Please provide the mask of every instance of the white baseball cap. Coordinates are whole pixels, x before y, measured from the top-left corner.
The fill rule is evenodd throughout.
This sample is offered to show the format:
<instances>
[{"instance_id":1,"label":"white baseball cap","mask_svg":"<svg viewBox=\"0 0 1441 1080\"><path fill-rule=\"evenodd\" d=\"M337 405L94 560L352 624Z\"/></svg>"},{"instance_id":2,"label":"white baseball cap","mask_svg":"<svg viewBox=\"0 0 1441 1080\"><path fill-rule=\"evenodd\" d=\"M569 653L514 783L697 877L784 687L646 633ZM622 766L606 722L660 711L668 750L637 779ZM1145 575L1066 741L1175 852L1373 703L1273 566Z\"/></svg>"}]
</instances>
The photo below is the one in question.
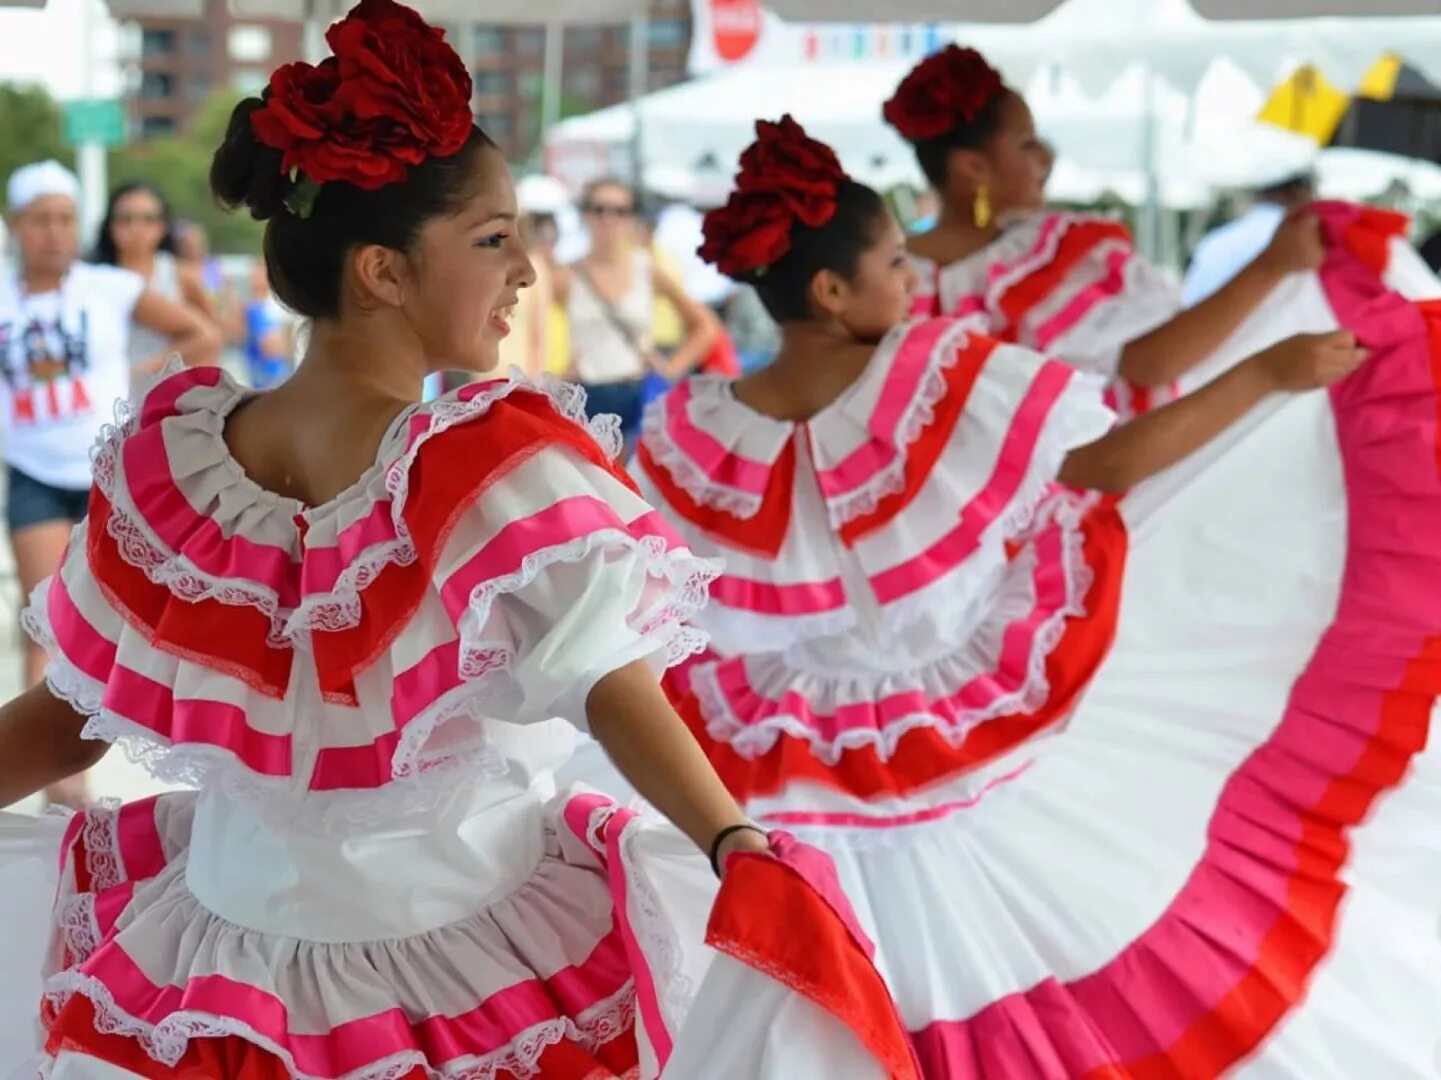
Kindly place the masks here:
<instances>
[{"instance_id":1,"label":"white baseball cap","mask_svg":"<svg viewBox=\"0 0 1441 1080\"><path fill-rule=\"evenodd\" d=\"M7 187L7 205L10 213L18 213L38 199L47 196L62 195L78 201L80 193L80 185L74 173L56 160L48 160L24 166L14 171L10 176Z\"/></svg>"}]
</instances>

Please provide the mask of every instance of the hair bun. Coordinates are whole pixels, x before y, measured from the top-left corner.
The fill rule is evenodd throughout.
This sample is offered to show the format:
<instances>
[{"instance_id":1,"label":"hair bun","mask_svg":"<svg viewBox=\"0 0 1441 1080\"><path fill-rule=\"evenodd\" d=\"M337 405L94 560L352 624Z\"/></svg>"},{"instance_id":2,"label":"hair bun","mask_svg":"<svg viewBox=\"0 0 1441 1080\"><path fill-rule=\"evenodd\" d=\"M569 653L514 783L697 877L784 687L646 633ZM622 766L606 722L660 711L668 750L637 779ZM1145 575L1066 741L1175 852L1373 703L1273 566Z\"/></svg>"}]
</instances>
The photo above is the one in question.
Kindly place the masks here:
<instances>
[{"instance_id":1,"label":"hair bun","mask_svg":"<svg viewBox=\"0 0 1441 1080\"><path fill-rule=\"evenodd\" d=\"M215 197L229 210L244 206L255 220L266 221L282 212L286 199L295 183L282 172L282 152L265 145L256 138L251 121L252 114L266 104L261 97L251 97L240 102L233 110L224 139L213 158L210 171L210 184Z\"/></svg>"}]
</instances>

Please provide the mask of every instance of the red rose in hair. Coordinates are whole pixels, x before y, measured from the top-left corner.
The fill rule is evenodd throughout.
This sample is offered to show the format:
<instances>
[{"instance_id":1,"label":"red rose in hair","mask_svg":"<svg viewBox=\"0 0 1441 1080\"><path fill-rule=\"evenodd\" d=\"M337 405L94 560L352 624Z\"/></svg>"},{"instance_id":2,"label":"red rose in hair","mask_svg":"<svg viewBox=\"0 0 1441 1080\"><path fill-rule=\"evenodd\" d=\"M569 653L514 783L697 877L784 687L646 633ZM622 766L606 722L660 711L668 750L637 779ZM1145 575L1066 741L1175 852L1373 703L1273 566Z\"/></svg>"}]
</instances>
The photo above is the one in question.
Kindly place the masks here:
<instances>
[{"instance_id":1,"label":"red rose in hair","mask_svg":"<svg viewBox=\"0 0 1441 1080\"><path fill-rule=\"evenodd\" d=\"M1004 89L1003 77L976 50L952 44L919 63L902 81L893 96L883 107L883 117L908 141L917 142L945 135L962 122L973 122L989 101Z\"/></svg>"},{"instance_id":2,"label":"red rose in hair","mask_svg":"<svg viewBox=\"0 0 1441 1080\"><path fill-rule=\"evenodd\" d=\"M298 171L317 185L340 179L370 191L405 178L410 166L457 152L467 141L473 122L470 111L471 80L463 62L444 40L443 32L425 23L416 12L390 0L364 0L326 34L335 55L314 66L303 63L288 64L274 72L265 96L265 104L251 115L252 128L261 143L283 151L282 171Z\"/></svg>"},{"instance_id":3,"label":"red rose in hair","mask_svg":"<svg viewBox=\"0 0 1441 1080\"><path fill-rule=\"evenodd\" d=\"M733 278L768 267L789 252L792 232L797 222L813 228L826 224L835 214L837 188L849 178L830 147L809 138L799 124L787 114L777 123L757 121L757 140L741 154L735 189L725 206L706 215L703 230L705 241L698 252L702 258Z\"/></svg>"},{"instance_id":4,"label":"red rose in hair","mask_svg":"<svg viewBox=\"0 0 1441 1080\"><path fill-rule=\"evenodd\" d=\"M834 152L829 146L809 138L802 127L788 113L778 122L756 121L757 140L741 154L737 187L753 191L771 191L784 199L797 218L811 227L823 225L833 213L836 188L847 176Z\"/></svg>"}]
</instances>

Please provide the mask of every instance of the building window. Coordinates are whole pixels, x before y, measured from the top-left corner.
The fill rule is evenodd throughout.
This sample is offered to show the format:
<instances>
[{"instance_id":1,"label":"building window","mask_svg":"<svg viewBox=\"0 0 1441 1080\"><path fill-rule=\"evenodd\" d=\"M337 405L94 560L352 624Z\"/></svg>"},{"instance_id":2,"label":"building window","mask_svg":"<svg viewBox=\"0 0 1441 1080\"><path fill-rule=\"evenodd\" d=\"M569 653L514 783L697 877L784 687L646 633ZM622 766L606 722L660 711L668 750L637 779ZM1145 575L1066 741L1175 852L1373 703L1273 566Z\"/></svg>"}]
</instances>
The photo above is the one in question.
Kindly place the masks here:
<instances>
[{"instance_id":1,"label":"building window","mask_svg":"<svg viewBox=\"0 0 1441 1080\"><path fill-rule=\"evenodd\" d=\"M479 96L502 95L509 93L511 88L510 72L499 70L478 70L473 73L475 91Z\"/></svg>"},{"instance_id":2,"label":"building window","mask_svg":"<svg viewBox=\"0 0 1441 1080\"><path fill-rule=\"evenodd\" d=\"M583 54L598 50L602 44L602 38L601 31L595 27L584 27L571 29L567 31L566 45L568 50L574 50L578 53Z\"/></svg>"},{"instance_id":3,"label":"building window","mask_svg":"<svg viewBox=\"0 0 1441 1080\"><path fill-rule=\"evenodd\" d=\"M481 119L480 126L491 138L499 140L512 138L515 132L515 120L513 115L508 113L489 114Z\"/></svg>"},{"instance_id":4,"label":"building window","mask_svg":"<svg viewBox=\"0 0 1441 1080\"><path fill-rule=\"evenodd\" d=\"M231 86L234 90L246 95L256 95L265 89L268 84L268 75L264 70L250 69L241 69L234 72L231 77Z\"/></svg>"},{"instance_id":5,"label":"building window","mask_svg":"<svg viewBox=\"0 0 1441 1080\"><path fill-rule=\"evenodd\" d=\"M227 39L228 53L232 60L243 63L263 63L270 60L273 50L273 42L270 30L262 26L248 25L238 25L230 28Z\"/></svg>"},{"instance_id":6,"label":"building window","mask_svg":"<svg viewBox=\"0 0 1441 1080\"><path fill-rule=\"evenodd\" d=\"M689 26L685 20L677 19L652 20L648 24L648 37L652 47L683 47L689 42Z\"/></svg>"},{"instance_id":7,"label":"building window","mask_svg":"<svg viewBox=\"0 0 1441 1080\"><path fill-rule=\"evenodd\" d=\"M176 128L174 117L162 115L140 117L140 134L142 138L151 138L172 135Z\"/></svg>"},{"instance_id":8,"label":"building window","mask_svg":"<svg viewBox=\"0 0 1441 1080\"><path fill-rule=\"evenodd\" d=\"M175 91L175 79L171 74L147 71L142 73L140 89L140 98L150 100L163 100L171 98Z\"/></svg>"},{"instance_id":9,"label":"building window","mask_svg":"<svg viewBox=\"0 0 1441 1080\"><path fill-rule=\"evenodd\" d=\"M482 56L504 53L505 49L504 31L499 28L487 26L476 26L472 28L471 41L473 55Z\"/></svg>"},{"instance_id":10,"label":"building window","mask_svg":"<svg viewBox=\"0 0 1441 1080\"><path fill-rule=\"evenodd\" d=\"M211 39L209 33L204 30L195 30L188 33L186 46L189 54L193 56L207 56L211 50Z\"/></svg>"},{"instance_id":11,"label":"building window","mask_svg":"<svg viewBox=\"0 0 1441 1080\"><path fill-rule=\"evenodd\" d=\"M141 56L145 58L161 57L173 55L176 50L176 32L168 29L143 29L141 36Z\"/></svg>"},{"instance_id":12,"label":"building window","mask_svg":"<svg viewBox=\"0 0 1441 1080\"><path fill-rule=\"evenodd\" d=\"M599 97L602 90L602 73L594 68L582 68L565 73L565 87L568 92L588 101L592 101Z\"/></svg>"},{"instance_id":13,"label":"building window","mask_svg":"<svg viewBox=\"0 0 1441 1080\"><path fill-rule=\"evenodd\" d=\"M515 47L517 54L524 56L533 56L542 54L544 50L544 30L524 29L515 32Z\"/></svg>"},{"instance_id":14,"label":"building window","mask_svg":"<svg viewBox=\"0 0 1441 1080\"><path fill-rule=\"evenodd\" d=\"M197 103L204 103L210 96L213 89L213 81L208 75L190 75L187 80L187 91L191 100Z\"/></svg>"}]
</instances>

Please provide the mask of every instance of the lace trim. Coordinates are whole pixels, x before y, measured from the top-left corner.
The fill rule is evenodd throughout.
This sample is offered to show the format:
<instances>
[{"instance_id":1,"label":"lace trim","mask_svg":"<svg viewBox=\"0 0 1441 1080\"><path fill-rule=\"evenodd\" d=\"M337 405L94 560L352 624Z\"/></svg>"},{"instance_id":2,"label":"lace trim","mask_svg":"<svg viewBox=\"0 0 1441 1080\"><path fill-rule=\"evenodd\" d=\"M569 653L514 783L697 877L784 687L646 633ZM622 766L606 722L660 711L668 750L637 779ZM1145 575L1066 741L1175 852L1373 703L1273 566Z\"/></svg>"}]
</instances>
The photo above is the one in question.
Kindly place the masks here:
<instances>
[{"instance_id":1,"label":"lace trim","mask_svg":"<svg viewBox=\"0 0 1441 1080\"><path fill-rule=\"evenodd\" d=\"M462 1059L438 1069L423 1051L408 1050L330 1080L402 1080L419 1068L428 1080L495 1080L507 1073L520 1077L535 1076L541 1056L551 1047L568 1039L591 1052L634 1028L635 993L633 983L629 980L619 991L573 1018L560 1017L534 1025L502 1047L476 1058ZM135 1039L150 1058L173 1069L194 1039L237 1037L261 1048L281 1063L294 1080L323 1080L300 1070L289 1052L241 1020L195 1011L176 1011L154 1025L131 1015L118 1006L110 989L99 979L69 970L49 979L44 996L48 1005L57 1012L77 993L89 999L94 1008L96 1032Z\"/></svg>"},{"instance_id":2,"label":"lace trim","mask_svg":"<svg viewBox=\"0 0 1441 1080\"><path fill-rule=\"evenodd\" d=\"M623 832L619 842L628 895L631 926L643 953L649 960L653 977L663 1003L663 1019L677 1029L682 1025L694 999L696 990L692 980L683 971L683 950L673 929L673 922L666 917L660 896L640 869L643 860L635 857L632 848L636 831L655 819L654 812L638 813Z\"/></svg>"},{"instance_id":3,"label":"lace trim","mask_svg":"<svg viewBox=\"0 0 1441 1080\"><path fill-rule=\"evenodd\" d=\"M696 502L744 520L755 516L763 504L763 496L748 492L714 481L702 467L691 460L674 441L667 428L667 418L671 404L668 398L662 398L646 410L642 421L641 440L657 465L667 471L674 482Z\"/></svg>"},{"instance_id":4,"label":"lace trim","mask_svg":"<svg viewBox=\"0 0 1441 1080\"><path fill-rule=\"evenodd\" d=\"M172 595L192 603L211 600L230 606L255 608L270 618L268 641L272 646L285 646L284 623L287 614L274 590L247 579L223 578L203 572L183 553L171 552L149 528L142 517L129 503L129 495L118 479L121 448L125 440L138 432L139 414L129 401L116 401L113 421L103 426L91 456L94 482L111 506L105 529L115 542L119 555L127 564L144 572L152 584L166 588Z\"/></svg>"},{"instance_id":5,"label":"lace trim","mask_svg":"<svg viewBox=\"0 0 1441 1080\"><path fill-rule=\"evenodd\" d=\"M934 728L953 746L959 746L975 727L998 716L1032 712L1042 706L1051 692L1045 661L1064 638L1066 620L1086 615L1084 599L1093 583L1093 574L1084 558L1084 535L1080 530L1083 502L1067 498L1053 501L1056 522L1063 529L1063 572L1066 583L1066 598L1043 622L1032 639L1025 677L1016 689L982 706L964 710L951 718L929 710L908 713L880 727L851 728L828 740L800 716L793 713L776 714L755 722L737 715L719 684L716 663L701 665L691 673L691 686L712 738L728 744L742 758L756 759L772 751L782 734L807 741L814 756L826 766L835 766L847 751L872 748L883 761L889 761L906 735L917 729Z\"/></svg>"},{"instance_id":6,"label":"lace trim","mask_svg":"<svg viewBox=\"0 0 1441 1080\"><path fill-rule=\"evenodd\" d=\"M935 407L946 395L948 388L945 371L958 363L960 350L969 336L968 324L958 323L946 330L935 344L927 361L925 372L913 398L908 404L898 424L894 446L896 454L892 461L878 471L861 487L841 497L826 500L828 518L833 528L839 528L854 519L874 512L883 499L904 490L906 466L910 447L935 420ZM904 345L906 331L899 332L896 348L897 354Z\"/></svg>"},{"instance_id":7,"label":"lace trim","mask_svg":"<svg viewBox=\"0 0 1441 1080\"><path fill-rule=\"evenodd\" d=\"M664 604L650 613L636 631L647 636L670 624L678 624L664 643L664 662L667 669L704 650L708 639L705 634L683 624L706 603L708 586L721 572L721 562L697 557L686 548L669 549L665 537L650 534L638 539L619 529L607 528L525 555L519 568L513 573L478 583L469 597L467 611L460 621L460 674L470 681L480 680L498 670L508 669L514 658L509 642L484 641L477 636L487 624L496 597L523 589L552 564L581 562L601 547L615 547L645 556L649 576L663 577L669 586ZM411 737L412 722L403 734L396 754L398 769L429 732Z\"/></svg>"},{"instance_id":8,"label":"lace trim","mask_svg":"<svg viewBox=\"0 0 1441 1080\"><path fill-rule=\"evenodd\" d=\"M64 950L64 962L66 967L79 967L99 948L102 938L96 910L96 899L93 893L87 892L70 897L63 902L56 917L56 925Z\"/></svg>"},{"instance_id":9,"label":"lace trim","mask_svg":"<svg viewBox=\"0 0 1441 1080\"><path fill-rule=\"evenodd\" d=\"M103 891L120 885L126 880L118 837L118 819L122 803L115 799L105 799L86 812L81 838L86 868L91 878L93 891Z\"/></svg>"}]
</instances>

